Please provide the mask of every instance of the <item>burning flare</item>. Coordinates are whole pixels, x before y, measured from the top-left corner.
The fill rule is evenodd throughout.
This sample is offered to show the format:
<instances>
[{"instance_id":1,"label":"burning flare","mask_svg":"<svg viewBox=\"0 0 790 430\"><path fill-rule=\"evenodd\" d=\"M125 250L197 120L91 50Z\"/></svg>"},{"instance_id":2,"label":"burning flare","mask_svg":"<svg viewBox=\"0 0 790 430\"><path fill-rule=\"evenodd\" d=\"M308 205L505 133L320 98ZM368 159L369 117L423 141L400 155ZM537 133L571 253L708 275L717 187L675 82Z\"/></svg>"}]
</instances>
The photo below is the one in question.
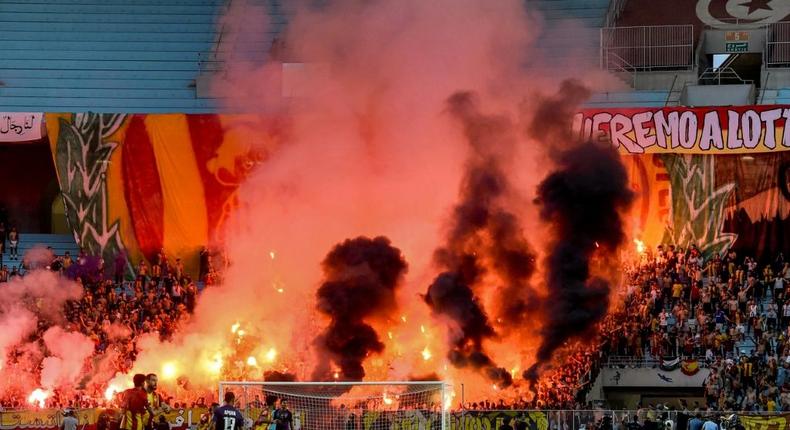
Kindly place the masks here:
<instances>
[{"instance_id":1,"label":"burning flare","mask_svg":"<svg viewBox=\"0 0 790 430\"><path fill-rule=\"evenodd\" d=\"M178 376L178 371L177 364L171 361L163 364L161 373L162 379L167 380L172 380Z\"/></svg>"},{"instance_id":2,"label":"burning flare","mask_svg":"<svg viewBox=\"0 0 790 430\"><path fill-rule=\"evenodd\" d=\"M645 253L646 249L644 242L638 239L634 239L633 241L635 245L637 253L641 255Z\"/></svg>"},{"instance_id":3,"label":"burning flare","mask_svg":"<svg viewBox=\"0 0 790 430\"><path fill-rule=\"evenodd\" d=\"M29 396L27 402L33 405L37 405L40 409L45 407L46 399L52 394L48 391L44 390L40 388L36 388Z\"/></svg>"}]
</instances>

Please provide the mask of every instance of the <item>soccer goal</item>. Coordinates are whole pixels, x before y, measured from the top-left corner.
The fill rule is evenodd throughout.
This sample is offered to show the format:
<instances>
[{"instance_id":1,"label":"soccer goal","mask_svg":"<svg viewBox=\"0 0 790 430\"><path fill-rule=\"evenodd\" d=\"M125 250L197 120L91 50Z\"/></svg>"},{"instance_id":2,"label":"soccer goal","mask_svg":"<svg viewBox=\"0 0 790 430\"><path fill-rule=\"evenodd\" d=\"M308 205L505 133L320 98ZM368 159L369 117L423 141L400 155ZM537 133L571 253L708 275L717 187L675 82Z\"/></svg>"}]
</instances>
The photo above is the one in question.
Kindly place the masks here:
<instances>
[{"instance_id":1,"label":"soccer goal","mask_svg":"<svg viewBox=\"0 0 790 430\"><path fill-rule=\"evenodd\" d=\"M248 426L272 417L275 410L285 405L293 416L293 430L388 430L393 428L423 430L446 430L450 428L448 407L451 401L451 393L446 383L438 381L380 382L298 382L224 381L219 383L219 400L228 391L233 391Z\"/></svg>"}]
</instances>

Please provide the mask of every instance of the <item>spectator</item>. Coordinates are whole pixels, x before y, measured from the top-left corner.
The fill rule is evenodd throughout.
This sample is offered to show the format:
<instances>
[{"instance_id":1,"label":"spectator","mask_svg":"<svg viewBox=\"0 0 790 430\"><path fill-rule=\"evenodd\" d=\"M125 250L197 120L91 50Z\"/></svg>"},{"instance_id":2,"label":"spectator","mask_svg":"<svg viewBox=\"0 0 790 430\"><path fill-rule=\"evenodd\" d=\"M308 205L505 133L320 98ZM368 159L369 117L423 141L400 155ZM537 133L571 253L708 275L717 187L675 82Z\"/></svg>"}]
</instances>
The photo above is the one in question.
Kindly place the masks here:
<instances>
[{"instance_id":1,"label":"spectator","mask_svg":"<svg viewBox=\"0 0 790 430\"><path fill-rule=\"evenodd\" d=\"M9 244L10 259L14 260L18 260L18 247L20 236L17 231L16 227L12 227L10 231L7 236Z\"/></svg>"}]
</instances>

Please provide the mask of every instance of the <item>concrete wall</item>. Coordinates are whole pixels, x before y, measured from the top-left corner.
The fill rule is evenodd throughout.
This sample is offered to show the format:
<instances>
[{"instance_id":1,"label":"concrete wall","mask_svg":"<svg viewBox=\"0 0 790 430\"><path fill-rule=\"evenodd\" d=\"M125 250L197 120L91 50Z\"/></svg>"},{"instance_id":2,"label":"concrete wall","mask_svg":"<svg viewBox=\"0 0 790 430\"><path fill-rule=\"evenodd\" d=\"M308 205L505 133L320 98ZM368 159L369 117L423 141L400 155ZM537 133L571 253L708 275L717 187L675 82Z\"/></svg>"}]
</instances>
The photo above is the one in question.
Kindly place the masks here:
<instances>
[{"instance_id":1,"label":"concrete wall","mask_svg":"<svg viewBox=\"0 0 790 430\"><path fill-rule=\"evenodd\" d=\"M663 389L668 388L678 389L695 388L701 388L710 371L707 369L701 369L694 375L689 376L682 373L679 369L671 371L664 371L658 368L603 368L600 374L601 385L604 390L608 388L627 388L641 387L654 389L659 388Z\"/></svg>"},{"instance_id":2,"label":"concrete wall","mask_svg":"<svg viewBox=\"0 0 790 430\"><path fill-rule=\"evenodd\" d=\"M679 91L686 84L695 84L697 81L697 72L694 70L690 71L671 71L641 72L637 73L635 90L670 90L674 84L674 90Z\"/></svg>"},{"instance_id":3,"label":"concrete wall","mask_svg":"<svg viewBox=\"0 0 790 430\"><path fill-rule=\"evenodd\" d=\"M681 104L688 106L718 106L741 105L750 105L755 103L755 86L752 84L744 84L740 85L691 85L686 87L681 98Z\"/></svg>"}]
</instances>

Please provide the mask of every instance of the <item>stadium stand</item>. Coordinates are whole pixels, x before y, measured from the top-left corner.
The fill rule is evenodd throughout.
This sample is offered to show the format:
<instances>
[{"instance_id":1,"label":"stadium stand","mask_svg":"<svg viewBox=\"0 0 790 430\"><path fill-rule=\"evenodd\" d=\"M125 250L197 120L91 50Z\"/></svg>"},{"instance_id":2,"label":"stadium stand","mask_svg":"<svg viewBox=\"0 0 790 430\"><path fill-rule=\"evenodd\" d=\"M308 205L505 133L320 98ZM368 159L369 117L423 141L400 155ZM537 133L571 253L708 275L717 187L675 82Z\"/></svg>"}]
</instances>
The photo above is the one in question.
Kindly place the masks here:
<instances>
[{"instance_id":1,"label":"stadium stand","mask_svg":"<svg viewBox=\"0 0 790 430\"><path fill-rule=\"evenodd\" d=\"M82 111L107 112L213 112L214 100L196 97L195 80L199 73L201 58L211 52L216 39L215 22L225 2L221 0L41 0L34 2L11 1L0 4L0 37L5 55L0 60L0 102L6 110L64 112Z\"/></svg>"},{"instance_id":2,"label":"stadium stand","mask_svg":"<svg viewBox=\"0 0 790 430\"><path fill-rule=\"evenodd\" d=\"M52 252L57 255L61 256L68 252L73 256L79 255L79 248L72 235L53 234L45 234L23 233L20 235L19 254L23 255L30 249L37 246L41 246L50 247Z\"/></svg>"},{"instance_id":3,"label":"stadium stand","mask_svg":"<svg viewBox=\"0 0 790 430\"><path fill-rule=\"evenodd\" d=\"M538 56L542 59L558 61L572 56L583 61L588 61L592 64L597 64L600 41L600 28L603 24L609 5L609 0L527 0L527 3L533 5L542 13L543 27L540 37L540 42L536 44ZM583 29L578 28L580 23L584 25ZM572 27L575 31L566 31Z\"/></svg>"},{"instance_id":4,"label":"stadium stand","mask_svg":"<svg viewBox=\"0 0 790 430\"><path fill-rule=\"evenodd\" d=\"M75 111L149 113L177 112L190 113L216 112L216 101L199 92L199 76L222 70L227 56L266 52L277 34L287 25L288 13L281 0L248 0L243 7L252 8L267 7L272 20L271 28L258 32L247 32L241 37L217 25L217 19L230 3L223 0L106 0L39 0L33 3L16 1L0 4L0 39L8 55L0 59L0 102L6 110L27 111L71 112ZM539 58L558 60L573 52L592 63L597 62L600 29L607 11L609 0L527 0L545 15L539 51ZM578 32L578 23L583 23L587 29ZM572 25L576 30L572 32L564 31Z\"/></svg>"}]
</instances>

